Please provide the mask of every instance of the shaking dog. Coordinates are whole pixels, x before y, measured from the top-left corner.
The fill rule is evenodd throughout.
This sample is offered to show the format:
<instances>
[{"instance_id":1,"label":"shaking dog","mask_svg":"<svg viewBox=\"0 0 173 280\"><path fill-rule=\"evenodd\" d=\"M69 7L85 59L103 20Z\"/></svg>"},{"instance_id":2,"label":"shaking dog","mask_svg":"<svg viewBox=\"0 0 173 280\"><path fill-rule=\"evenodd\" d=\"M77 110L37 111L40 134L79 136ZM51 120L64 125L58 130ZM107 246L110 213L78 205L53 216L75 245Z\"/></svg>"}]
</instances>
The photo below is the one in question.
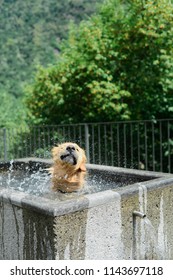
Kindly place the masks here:
<instances>
[{"instance_id":1,"label":"shaking dog","mask_svg":"<svg viewBox=\"0 0 173 280\"><path fill-rule=\"evenodd\" d=\"M82 188L84 184L85 180L86 172L86 156L84 150L74 143L69 142L67 143L61 144L56 147L55 146L52 150L53 162L54 162L52 168L51 167L52 179L53 187L51 188L55 191L70 192L76 191Z\"/></svg>"}]
</instances>

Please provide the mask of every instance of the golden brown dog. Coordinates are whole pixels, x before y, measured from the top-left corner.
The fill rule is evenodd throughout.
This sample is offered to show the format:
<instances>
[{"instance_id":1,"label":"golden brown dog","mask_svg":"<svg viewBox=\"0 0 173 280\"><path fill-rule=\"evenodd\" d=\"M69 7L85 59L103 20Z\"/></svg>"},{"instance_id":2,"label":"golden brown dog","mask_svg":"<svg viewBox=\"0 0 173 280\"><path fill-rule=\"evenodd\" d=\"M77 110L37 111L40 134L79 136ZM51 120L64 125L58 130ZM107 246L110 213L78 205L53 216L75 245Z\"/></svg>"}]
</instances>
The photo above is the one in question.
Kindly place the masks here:
<instances>
[{"instance_id":1,"label":"golden brown dog","mask_svg":"<svg viewBox=\"0 0 173 280\"><path fill-rule=\"evenodd\" d=\"M86 174L86 168L85 164L86 162L86 158L84 150L79 147L78 145L74 143L69 142L67 143L61 144L56 147L55 146L52 150L53 160L54 161L53 165L51 169L53 186L53 190L55 190L55 191L59 190L63 192L72 192L77 190L83 187L84 183L84 179Z\"/></svg>"}]
</instances>

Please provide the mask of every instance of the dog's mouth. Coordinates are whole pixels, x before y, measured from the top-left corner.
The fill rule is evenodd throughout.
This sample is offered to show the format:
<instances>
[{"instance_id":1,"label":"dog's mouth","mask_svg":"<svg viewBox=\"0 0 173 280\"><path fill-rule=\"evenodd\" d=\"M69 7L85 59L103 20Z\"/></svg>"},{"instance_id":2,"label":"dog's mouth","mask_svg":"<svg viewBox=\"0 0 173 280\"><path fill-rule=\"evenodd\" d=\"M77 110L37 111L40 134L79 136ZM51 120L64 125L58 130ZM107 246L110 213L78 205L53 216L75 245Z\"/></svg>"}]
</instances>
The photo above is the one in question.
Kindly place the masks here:
<instances>
[{"instance_id":1,"label":"dog's mouth","mask_svg":"<svg viewBox=\"0 0 173 280\"><path fill-rule=\"evenodd\" d=\"M76 165L77 163L77 159L74 154L70 153L66 153L68 154L61 155L60 158L63 162L66 162L72 165Z\"/></svg>"}]
</instances>

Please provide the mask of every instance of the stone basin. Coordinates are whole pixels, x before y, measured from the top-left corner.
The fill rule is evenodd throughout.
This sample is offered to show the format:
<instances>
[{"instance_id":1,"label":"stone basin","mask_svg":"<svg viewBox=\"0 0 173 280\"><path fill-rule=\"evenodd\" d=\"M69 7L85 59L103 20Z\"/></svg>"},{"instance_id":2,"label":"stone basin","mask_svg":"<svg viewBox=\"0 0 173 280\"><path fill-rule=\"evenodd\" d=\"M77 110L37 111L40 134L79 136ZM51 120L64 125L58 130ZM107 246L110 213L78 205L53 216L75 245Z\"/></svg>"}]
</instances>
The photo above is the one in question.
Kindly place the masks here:
<instances>
[{"instance_id":1,"label":"stone basin","mask_svg":"<svg viewBox=\"0 0 173 280\"><path fill-rule=\"evenodd\" d=\"M99 165L87 164L88 173L86 185L82 191L69 194L51 191L51 182L46 170L51 164L51 160L47 160L32 158L26 158L0 164L0 259L42 259L61 260L70 259L74 260L89 259L173 259L173 229L172 225L173 215L173 174L160 173ZM41 187L37 187L36 181L27 181L25 187L21 184L20 178L31 176L33 178L39 171L42 176ZM11 186L11 181L15 183L15 187ZM14 181L13 174L16 176ZM35 189L39 191L34 193ZM28 184L32 183L33 187Z\"/></svg>"}]
</instances>

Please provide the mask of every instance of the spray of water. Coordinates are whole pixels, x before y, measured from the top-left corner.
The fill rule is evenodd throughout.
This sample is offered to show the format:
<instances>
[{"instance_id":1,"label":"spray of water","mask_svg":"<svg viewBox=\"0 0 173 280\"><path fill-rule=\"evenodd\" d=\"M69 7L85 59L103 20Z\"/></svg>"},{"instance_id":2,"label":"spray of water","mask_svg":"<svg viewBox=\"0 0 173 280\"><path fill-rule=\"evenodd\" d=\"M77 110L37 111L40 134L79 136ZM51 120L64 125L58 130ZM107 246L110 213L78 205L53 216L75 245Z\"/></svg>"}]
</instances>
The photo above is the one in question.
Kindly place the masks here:
<instances>
[{"instance_id":1,"label":"spray of water","mask_svg":"<svg viewBox=\"0 0 173 280\"><path fill-rule=\"evenodd\" d=\"M0 185L1 187L5 187L9 189L21 191L25 192L29 194L33 194L38 196L42 196L46 193L50 191L50 178L49 174L45 172L41 169L32 173L29 170L29 166L28 168L27 166L25 170L17 170L13 167L14 161L12 160L11 159L9 168L7 172L0 173Z\"/></svg>"},{"instance_id":2,"label":"spray of water","mask_svg":"<svg viewBox=\"0 0 173 280\"><path fill-rule=\"evenodd\" d=\"M137 243L136 246L137 250L136 251L136 255L138 251L138 255L136 257L140 259L163 259L163 255L159 247L159 246L156 229L155 229L147 215L145 215L145 217L139 220L139 222L135 224L137 228L135 232L136 235L135 239ZM146 186L140 183L139 186L139 206L140 212L147 214L147 190Z\"/></svg>"},{"instance_id":3,"label":"spray of water","mask_svg":"<svg viewBox=\"0 0 173 280\"><path fill-rule=\"evenodd\" d=\"M150 220L146 217L143 220L145 232L145 255L150 259L163 259L163 257L160 251L159 245L158 243L156 231Z\"/></svg>"},{"instance_id":4,"label":"spray of water","mask_svg":"<svg viewBox=\"0 0 173 280\"><path fill-rule=\"evenodd\" d=\"M38 196L49 196L50 199L59 199L63 200L65 199L69 199L86 194L89 194L106 190L110 189L114 189L122 185L122 183L117 183L111 179L105 178L97 174L88 175L84 188L82 190L72 194L60 194L59 192L55 193L51 190L51 175L45 170L40 167L37 171L30 172L29 167L25 167L25 170L14 169L14 160L10 161L10 166L7 172L0 172L0 186L10 189L24 192L28 194L32 194Z\"/></svg>"}]
</instances>

